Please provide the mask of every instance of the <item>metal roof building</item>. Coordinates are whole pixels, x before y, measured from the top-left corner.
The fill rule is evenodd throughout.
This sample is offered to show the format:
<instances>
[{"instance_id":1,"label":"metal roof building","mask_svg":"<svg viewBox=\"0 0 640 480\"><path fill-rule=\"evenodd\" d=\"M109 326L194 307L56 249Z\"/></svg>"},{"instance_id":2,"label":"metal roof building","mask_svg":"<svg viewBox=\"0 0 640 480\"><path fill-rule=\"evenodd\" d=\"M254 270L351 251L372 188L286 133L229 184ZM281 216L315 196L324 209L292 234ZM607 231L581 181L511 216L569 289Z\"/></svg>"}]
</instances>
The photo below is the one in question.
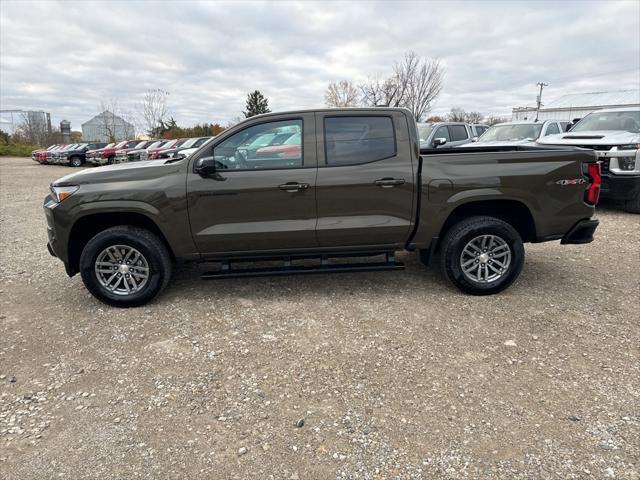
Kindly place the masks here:
<instances>
[{"instance_id":1,"label":"metal roof building","mask_svg":"<svg viewBox=\"0 0 640 480\"><path fill-rule=\"evenodd\" d=\"M640 107L640 90L637 89L633 90L626 90L569 94L558 98L541 107L538 116L539 121L550 120L563 120L570 121L577 118L582 118L593 111L605 108L628 107ZM528 120L533 121L536 117L536 107L517 107L512 109L512 120L517 121Z\"/></svg>"},{"instance_id":2,"label":"metal roof building","mask_svg":"<svg viewBox=\"0 0 640 480\"><path fill-rule=\"evenodd\" d=\"M109 111L105 111L97 115L90 120L82 124L82 136L84 141L99 142L110 142L124 140L133 138L135 134L135 130L133 125L117 115Z\"/></svg>"}]
</instances>

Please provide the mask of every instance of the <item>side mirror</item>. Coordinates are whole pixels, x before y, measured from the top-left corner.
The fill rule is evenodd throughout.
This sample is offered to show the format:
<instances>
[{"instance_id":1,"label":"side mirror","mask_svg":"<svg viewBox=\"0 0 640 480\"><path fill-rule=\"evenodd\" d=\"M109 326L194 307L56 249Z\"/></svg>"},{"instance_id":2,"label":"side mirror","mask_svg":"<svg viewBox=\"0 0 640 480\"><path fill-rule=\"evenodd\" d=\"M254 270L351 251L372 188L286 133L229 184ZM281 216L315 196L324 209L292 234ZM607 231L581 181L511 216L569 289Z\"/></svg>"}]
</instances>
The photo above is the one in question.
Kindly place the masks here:
<instances>
[{"instance_id":1,"label":"side mirror","mask_svg":"<svg viewBox=\"0 0 640 480\"><path fill-rule=\"evenodd\" d=\"M444 138L438 137L440 138L435 138L432 143L434 147L445 145L447 142L446 138Z\"/></svg>"},{"instance_id":2,"label":"side mirror","mask_svg":"<svg viewBox=\"0 0 640 480\"><path fill-rule=\"evenodd\" d=\"M199 160L195 167L195 171L202 177L207 177L212 175L216 173L215 161L213 157L204 157Z\"/></svg>"},{"instance_id":3,"label":"side mirror","mask_svg":"<svg viewBox=\"0 0 640 480\"><path fill-rule=\"evenodd\" d=\"M473 143L477 142L479 137L475 136L476 137L472 137L471 142Z\"/></svg>"}]
</instances>

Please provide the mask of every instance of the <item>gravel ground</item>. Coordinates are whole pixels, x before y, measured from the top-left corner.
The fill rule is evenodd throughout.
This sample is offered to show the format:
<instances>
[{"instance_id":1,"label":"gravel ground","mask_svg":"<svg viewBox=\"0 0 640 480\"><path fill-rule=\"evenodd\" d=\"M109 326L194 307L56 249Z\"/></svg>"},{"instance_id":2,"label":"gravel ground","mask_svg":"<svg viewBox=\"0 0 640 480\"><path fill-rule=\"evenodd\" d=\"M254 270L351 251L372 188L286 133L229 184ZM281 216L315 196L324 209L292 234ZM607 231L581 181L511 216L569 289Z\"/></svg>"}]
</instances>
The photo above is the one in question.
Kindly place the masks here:
<instances>
[{"instance_id":1,"label":"gravel ground","mask_svg":"<svg viewBox=\"0 0 640 480\"><path fill-rule=\"evenodd\" d=\"M205 281L198 279L199 266L180 268L163 296L146 307L128 310L108 308L88 295L79 277L67 278L62 263L48 254L42 204L49 182L71 171L68 167L40 166L28 159L0 158L0 477L4 479L45 478L263 478L306 479L347 478L509 479L640 478L640 328L638 318L640 291L640 218L606 206L599 209L601 224L594 244L562 247L559 242L527 246L527 260L521 279L502 295L480 298L463 295L449 286L436 270L425 271L412 255L403 255L407 271Z\"/></svg>"}]
</instances>

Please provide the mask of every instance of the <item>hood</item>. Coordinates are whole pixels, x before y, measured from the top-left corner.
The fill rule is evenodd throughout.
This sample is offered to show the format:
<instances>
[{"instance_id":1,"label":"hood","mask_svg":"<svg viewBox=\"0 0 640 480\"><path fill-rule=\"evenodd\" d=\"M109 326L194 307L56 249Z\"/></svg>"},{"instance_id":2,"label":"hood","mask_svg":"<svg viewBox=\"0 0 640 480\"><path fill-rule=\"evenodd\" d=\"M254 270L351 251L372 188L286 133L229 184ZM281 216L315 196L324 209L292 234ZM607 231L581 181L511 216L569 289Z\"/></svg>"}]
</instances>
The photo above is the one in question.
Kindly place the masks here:
<instances>
[{"instance_id":1,"label":"hood","mask_svg":"<svg viewBox=\"0 0 640 480\"><path fill-rule=\"evenodd\" d=\"M539 144L562 145L576 145L580 146L597 145L622 145L640 143L640 133L636 133L622 130L611 130L595 131L591 131L567 132L560 134L546 136L538 140Z\"/></svg>"},{"instance_id":2,"label":"hood","mask_svg":"<svg viewBox=\"0 0 640 480\"><path fill-rule=\"evenodd\" d=\"M136 180L142 178L147 178L165 174L165 169L172 169L179 168L180 162L168 163L166 159L155 160L116 164L103 166L94 168L89 168L67 175L52 182L52 185L77 185L101 183L116 181Z\"/></svg>"}]
</instances>

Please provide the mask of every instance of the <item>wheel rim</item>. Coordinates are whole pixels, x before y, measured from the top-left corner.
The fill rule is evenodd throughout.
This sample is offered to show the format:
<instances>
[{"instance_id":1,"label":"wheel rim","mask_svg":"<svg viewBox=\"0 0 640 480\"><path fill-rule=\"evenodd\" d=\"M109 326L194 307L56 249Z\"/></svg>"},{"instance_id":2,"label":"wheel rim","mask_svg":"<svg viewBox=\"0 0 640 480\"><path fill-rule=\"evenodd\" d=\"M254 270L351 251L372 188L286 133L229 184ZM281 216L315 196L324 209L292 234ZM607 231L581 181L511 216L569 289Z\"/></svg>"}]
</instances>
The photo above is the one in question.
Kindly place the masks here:
<instances>
[{"instance_id":1,"label":"wheel rim","mask_svg":"<svg viewBox=\"0 0 640 480\"><path fill-rule=\"evenodd\" d=\"M133 294L138 292L144 288L148 282L150 272L148 263L145 257L136 249L130 246L124 245L114 245L106 248L97 256L94 268L97 279L103 288L111 293L124 296Z\"/></svg>"},{"instance_id":2,"label":"wheel rim","mask_svg":"<svg viewBox=\"0 0 640 480\"><path fill-rule=\"evenodd\" d=\"M72 163L72 165L76 167L81 165L81 163L80 159L74 158L71 163Z\"/></svg>"},{"instance_id":3,"label":"wheel rim","mask_svg":"<svg viewBox=\"0 0 640 480\"><path fill-rule=\"evenodd\" d=\"M500 237L495 235L482 235L474 238L465 245L460 256L460 265L465 276L474 282L479 283L488 283L496 281L503 277L507 272L511 262L512 253L511 249L506 241Z\"/></svg>"}]
</instances>

